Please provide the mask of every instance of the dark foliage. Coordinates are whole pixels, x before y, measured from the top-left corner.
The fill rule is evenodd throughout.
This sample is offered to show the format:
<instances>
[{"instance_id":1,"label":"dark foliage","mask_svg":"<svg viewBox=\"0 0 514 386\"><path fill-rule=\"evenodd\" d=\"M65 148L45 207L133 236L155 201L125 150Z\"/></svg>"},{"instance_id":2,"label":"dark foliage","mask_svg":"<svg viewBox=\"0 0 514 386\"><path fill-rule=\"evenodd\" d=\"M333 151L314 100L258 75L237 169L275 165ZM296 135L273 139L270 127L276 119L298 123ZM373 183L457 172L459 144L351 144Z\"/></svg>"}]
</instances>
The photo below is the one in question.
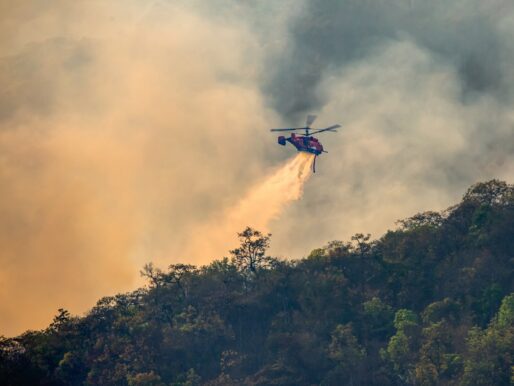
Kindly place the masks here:
<instances>
[{"instance_id":1,"label":"dark foliage","mask_svg":"<svg viewBox=\"0 0 514 386\"><path fill-rule=\"evenodd\" d=\"M357 234L348 242L332 242L299 261L282 261L266 256L270 236L248 228L240 234L241 247L230 252L232 256L200 268L177 263L164 272L148 264L141 272L149 281L148 288L101 299L85 317L75 317L61 309L49 327L42 331L29 331L16 338L0 338L0 384L9 385L382 385L508 385L511 381L514 352L514 186L494 180L472 186L459 204L442 213L427 212L399 222L400 227L373 242L368 235Z\"/></svg>"}]
</instances>

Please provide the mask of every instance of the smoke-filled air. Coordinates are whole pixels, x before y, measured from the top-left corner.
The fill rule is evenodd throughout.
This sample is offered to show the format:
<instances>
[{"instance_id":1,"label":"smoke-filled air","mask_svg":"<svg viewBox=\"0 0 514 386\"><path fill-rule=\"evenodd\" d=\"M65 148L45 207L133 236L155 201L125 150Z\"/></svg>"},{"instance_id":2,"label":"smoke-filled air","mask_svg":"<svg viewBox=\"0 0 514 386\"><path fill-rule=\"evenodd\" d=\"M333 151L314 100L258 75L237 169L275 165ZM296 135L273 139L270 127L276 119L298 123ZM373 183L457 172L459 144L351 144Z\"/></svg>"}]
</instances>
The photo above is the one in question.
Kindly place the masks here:
<instances>
[{"instance_id":1,"label":"smoke-filled air","mask_svg":"<svg viewBox=\"0 0 514 386\"><path fill-rule=\"evenodd\" d=\"M232 237L247 226L267 232L270 230L270 222L278 218L288 204L301 198L304 185L311 175L313 168L314 154L300 152L294 157L249 188L240 201L196 230L187 242L188 247L183 256L188 261L195 263L205 262L206 257L216 258L222 256L233 247L236 240Z\"/></svg>"},{"instance_id":2,"label":"smoke-filled air","mask_svg":"<svg viewBox=\"0 0 514 386\"><path fill-rule=\"evenodd\" d=\"M192 1L28 1L0 2L0 305L0 335L9 336L48 325L59 307L81 316L103 296L134 289L141 284L140 269L149 261L162 268L174 263L206 264L224 256L237 244L236 233L248 226L273 234L270 254L294 260L333 240L346 240L359 231L379 237L399 219L424 210L442 210L456 201L470 184L492 178L511 180L514 172L513 110L514 94L514 2L498 0L422 1L303 0L243 2L234 0ZM302 127L307 114L318 114L315 128L340 123L343 128L319 138L328 152L318 156L315 175L310 170L312 159L289 146L279 146L271 127Z\"/></svg>"}]
</instances>

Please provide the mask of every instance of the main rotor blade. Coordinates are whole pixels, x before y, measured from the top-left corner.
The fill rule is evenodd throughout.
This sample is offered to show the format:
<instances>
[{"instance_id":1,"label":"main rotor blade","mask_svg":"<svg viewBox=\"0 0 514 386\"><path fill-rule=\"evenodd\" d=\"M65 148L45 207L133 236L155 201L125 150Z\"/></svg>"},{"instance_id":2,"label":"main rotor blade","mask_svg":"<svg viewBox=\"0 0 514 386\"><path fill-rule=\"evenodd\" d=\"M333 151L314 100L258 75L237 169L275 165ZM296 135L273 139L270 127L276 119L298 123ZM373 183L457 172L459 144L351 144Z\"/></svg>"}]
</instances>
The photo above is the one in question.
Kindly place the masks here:
<instances>
[{"instance_id":1,"label":"main rotor blade","mask_svg":"<svg viewBox=\"0 0 514 386\"><path fill-rule=\"evenodd\" d=\"M292 131L301 130L305 130L305 128L273 128L275 129L270 129L271 132L282 131Z\"/></svg>"},{"instance_id":2,"label":"main rotor blade","mask_svg":"<svg viewBox=\"0 0 514 386\"><path fill-rule=\"evenodd\" d=\"M337 124L335 125L334 125L324 129L318 130L314 132L310 133L310 135L316 134L319 133L326 131L328 131L337 132L334 130L341 127L341 125Z\"/></svg>"},{"instance_id":3,"label":"main rotor blade","mask_svg":"<svg viewBox=\"0 0 514 386\"><path fill-rule=\"evenodd\" d=\"M316 120L317 116L315 115L308 115L306 121L306 127L309 128L312 123Z\"/></svg>"},{"instance_id":4,"label":"main rotor blade","mask_svg":"<svg viewBox=\"0 0 514 386\"><path fill-rule=\"evenodd\" d=\"M321 130L330 130L340 128L341 126L340 124L336 124L336 125L331 126L324 129Z\"/></svg>"}]
</instances>

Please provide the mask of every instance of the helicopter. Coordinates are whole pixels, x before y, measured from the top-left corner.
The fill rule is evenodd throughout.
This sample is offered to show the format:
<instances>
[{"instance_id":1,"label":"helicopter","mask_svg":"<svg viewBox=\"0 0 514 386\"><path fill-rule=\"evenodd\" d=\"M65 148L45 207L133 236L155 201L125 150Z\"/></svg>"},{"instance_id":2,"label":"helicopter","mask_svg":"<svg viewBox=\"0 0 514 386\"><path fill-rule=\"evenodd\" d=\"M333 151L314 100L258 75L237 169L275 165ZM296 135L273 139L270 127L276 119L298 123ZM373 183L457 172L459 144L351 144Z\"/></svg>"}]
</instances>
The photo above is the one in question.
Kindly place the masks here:
<instances>
[{"instance_id":1,"label":"helicopter","mask_svg":"<svg viewBox=\"0 0 514 386\"><path fill-rule=\"evenodd\" d=\"M318 139L311 135L327 131L336 132L336 129L342 126L338 124L322 129L313 129L310 127L317 117L316 115L308 115L306 121L306 126L302 128L276 128L269 130L273 132L292 131L291 136L287 138L284 136L278 136L278 143L283 146L286 146L286 141L291 143L298 151L314 154L313 171L315 174L315 169L316 157L323 153L327 153ZM305 132L298 135L295 131L303 131Z\"/></svg>"}]
</instances>

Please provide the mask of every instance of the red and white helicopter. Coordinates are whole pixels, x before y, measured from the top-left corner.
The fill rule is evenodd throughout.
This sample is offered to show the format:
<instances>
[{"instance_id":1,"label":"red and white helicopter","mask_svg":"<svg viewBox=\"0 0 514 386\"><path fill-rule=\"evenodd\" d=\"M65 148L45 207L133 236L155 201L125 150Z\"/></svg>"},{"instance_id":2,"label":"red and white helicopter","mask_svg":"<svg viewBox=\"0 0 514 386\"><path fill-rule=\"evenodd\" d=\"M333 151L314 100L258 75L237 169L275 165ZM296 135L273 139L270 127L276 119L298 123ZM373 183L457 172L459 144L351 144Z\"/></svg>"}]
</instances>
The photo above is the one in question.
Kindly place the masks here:
<instances>
[{"instance_id":1,"label":"red and white helicopter","mask_svg":"<svg viewBox=\"0 0 514 386\"><path fill-rule=\"evenodd\" d=\"M317 156L324 152L327 153L318 139L312 136L312 135L327 131L336 132L337 127L338 128L342 126L338 124L322 129L312 129L310 126L318 116L313 115L308 115L306 121L306 127L300 128L283 128L271 129L272 132L291 131L291 136L287 138L284 136L278 136L278 143L283 146L286 146L286 141L290 143L299 151L310 153L315 155L313 166L313 172L315 172L315 162ZM305 131L305 134L298 134L294 131Z\"/></svg>"}]
</instances>

